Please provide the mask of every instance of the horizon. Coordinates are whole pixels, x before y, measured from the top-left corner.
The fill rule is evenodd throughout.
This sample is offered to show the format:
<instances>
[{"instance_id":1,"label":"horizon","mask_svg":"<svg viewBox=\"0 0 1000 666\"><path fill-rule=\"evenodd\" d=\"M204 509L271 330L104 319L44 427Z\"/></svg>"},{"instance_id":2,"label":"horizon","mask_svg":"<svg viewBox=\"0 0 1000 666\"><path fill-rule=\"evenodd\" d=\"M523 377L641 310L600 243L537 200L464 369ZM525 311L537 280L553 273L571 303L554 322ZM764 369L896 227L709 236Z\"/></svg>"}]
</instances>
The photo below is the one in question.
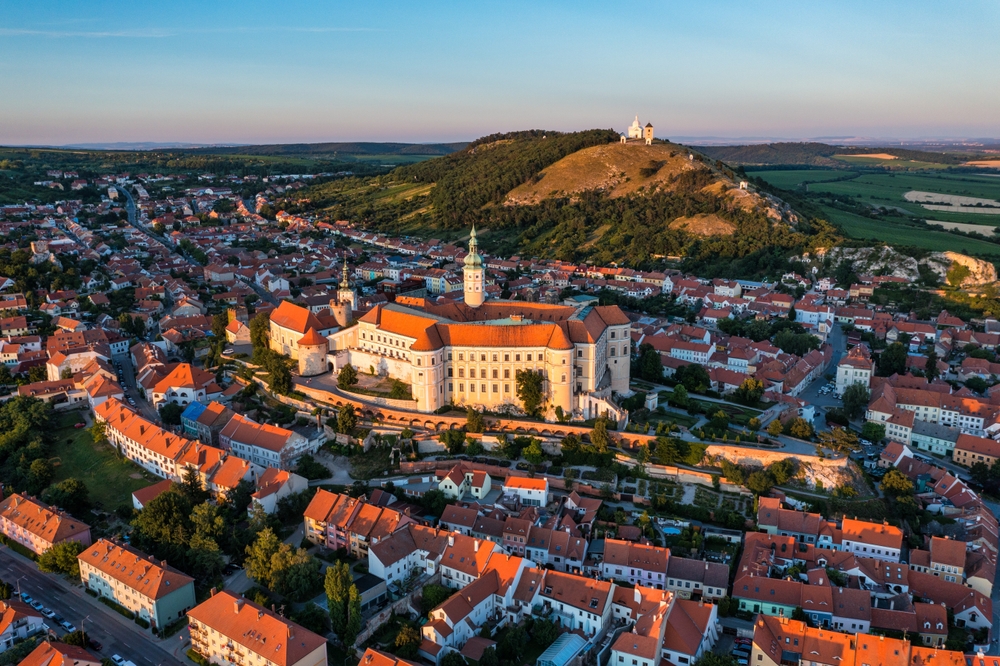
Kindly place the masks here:
<instances>
[{"instance_id":1,"label":"horizon","mask_svg":"<svg viewBox=\"0 0 1000 666\"><path fill-rule=\"evenodd\" d=\"M124 143L186 143L200 146L350 142L451 143L500 132L532 128L569 131L608 126L622 132L637 114L664 138L757 142L814 140L818 137L873 137L874 142L957 141L1000 136L1000 75L990 66L1000 55L989 29L1000 19L1000 5L983 1L945 7L930 2L842 3L834 7L809 7L779 1L755 8L723 0L686 8L644 3L627 12L592 3L508 3L500 7L474 7L445 2L428 9L390 2L378 13L357 2L330 7L299 2L277 9L269 3L91 3L84 6L63 2L0 7L0 40L7 93L0 101L0 145L42 147Z\"/></svg>"}]
</instances>

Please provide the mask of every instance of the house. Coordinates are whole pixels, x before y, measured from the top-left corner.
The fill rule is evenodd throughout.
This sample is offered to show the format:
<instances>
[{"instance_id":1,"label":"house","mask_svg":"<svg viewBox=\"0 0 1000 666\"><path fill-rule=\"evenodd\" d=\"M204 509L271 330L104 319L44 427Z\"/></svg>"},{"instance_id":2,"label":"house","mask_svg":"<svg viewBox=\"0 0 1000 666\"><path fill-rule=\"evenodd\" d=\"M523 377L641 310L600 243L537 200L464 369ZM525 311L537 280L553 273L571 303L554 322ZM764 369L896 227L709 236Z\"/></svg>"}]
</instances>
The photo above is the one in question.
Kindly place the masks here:
<instances>
[{"instance_id":1,"label":"house","mask_svg":"<svg viewBox=\"0 0 1000 666\"><path fill-rule=\"evenodd\" d=\"M219 446L219 435L227 423L235 416L235 412L227 407L215 401L206 404L196 401L189 404L181 414L181 424L186 434L196 438L203 443L215 446Z\"/></svg>"},{"instance_id":2,"label":"house","mask_svg":"<svg viewBox=\"0 0 1000 666\"><path fill-rule=\"evenodd\" d=\"M549 491L548 480L544 478L533 478L510 476L504 482L502 487L504 496L514 496L523 506L547 506L549 497Z\"/></svg>"},{"instance_id":3,"label":"house","mask_svg":"<svg viewBox=\"0 0 1000 666\"><path fill-rule=\"evenodd\" d=\"M8 600L0 601L0 653L10 648L17 642L40 632L44 630L44 618L42 614L17 598Z\"/></svg>"},{"instance_id":4,"label":"house","mask_svg":"<svg viewBox=\"0 0 1000 666\"><path fill-rule=\"evenodd\" d=\"M612 610L612 591L614 583L556 571L546 571L535 600L536 611L535 616L555 620L563 629L578 631L586 637L594 638L609 628Z\"/></svg>"},{"instance_id":5,"label":"house","mask_svg":"<svg viewBox=\"0 0 1000 666\"><path fill-rule=\"evenodd\" d=\"M365 502L363 498L352 498L346 495L332 493L319 489L304 512L305 537L312 542L323 545L331 550L344 549L359 557L365 557L371 547L413 522L409 517L389 507L381 507Z\"/></svg>"},{"instance_id":6,"label":"house","mask_svg":"<svg viewBox=\"0 0 1000 666\"><path fill-rule=\"evenodd\" d=\"M121 545L105 539L100 539L77 556L81 579L86 589L102 597L110 599L150 623L153 628L162 629L184 617L186 612L195 606L194 579L160 561L126 545Z\"/></svg>"},{"instance_id":7,"label":"house","mask_svg":"<svg viewBox=\"0 0 1000 666\"><path fill-rule=\"evenodd\" d=\"M77 541L87 547L92 542L90 527L61 510L49 506L29 496L14 493L0 501L0 532L8 538L19 543L35 553L40 555L56 544L66 541Z\"/></svg>"},{"instance_id":8,"label":"house","mask_svg":"<svg viewBox=\"0 0 1000 666\"><path fill-rule=\"evenodd\" d=\"M473 469L460 463L454 467L445 474L439 483L438 487L448 499L461 501L466 493L470 493L474 499L482 500L490 492L492 485L490 476L485 472Z\"/></svg>"},{"instance_id":9,"label":"house","mask_svg":"<svg viewBox=\"0 0 1000 666\"><path fill-rule=\"evenodd\" d=\"M42 641L29 655L19 662L18 666L101 666L102 662L101 658L80 647L59 642Z\"/></svg>"},{"instance_id":10,"label":"house","mask_svg":"<svg viewBox=\"0 0 1000 666\"><path fill-rule=\"evenodd\" d=\"M841 397L848 387L853 384L859 383L866 388L870 387L871 379L874 375L875 365L867 346L863 344L858 344L839 360L837 367L836 380L836 394Z\"/></svg>"},{"instance_id":11,"label":"house","mask_svg":"<svg viewBox=\"0 0 1000 666\"><path fill-rule=\"evenodd\" d=\"M844 518L841 528L843 550L867 557L894 562L899 562L903 535L900 529L886 523L879 524L853 519Z\"/></svg>"},{"instance_id":12,"label":"house","mask_svg":"<svg viewBox=\"0 0 1000 666\"><path fill-rule=\"evenodd\" d=\"M303 477L291 472L271 467L267 469L257 479L255 492L251 496L251 503L250 512L255 507L260 507L266 514L271 515L277 510L277 505L280 500L290 495L302 492L308 489L308 481Z\"/></svg>"},{"instance_id":13,"label":"house","mask_svg":"<svg viewBox=\"0 0 1000 666\"><path fill-rule=\"evenodd\" d=\"M1000 459L1000 442L983 437L979 437L963 433L957 439L953 453L953 460L958 464L969 467L977 463L982 463L991 468L996 460Z\"/></svg>"},{"instance_id":14,"label":"house","mask_svg":"<svg viewBox=\"0 0 1000 666\"><path fill-rule=\"evenodd\" d=\"M235 666L258 666L262 664L277 666L327 666L326 639L271 611L229 591L222 591L216 593L187 613L192 649L210 662Z\"/></svg>"},{"instance_id":15,"label":"house","mask_svg":"<svg viewBox=\"0 0 1000 666\"><path fill-rule=\"evenodd\" d=\"M272 425L257 423L239 414L235 414L219 433L219 443L225 449L230 450L237 456L263 467L276 467L280 469L290 469L303 454L316 452L325 439L320 430L312 439L297 432Z\"/></svg>"},{"instance_id":16,"label":"house","mask_svg":"<svg viewBox=\"0 0 1000 666\"><path fill-rule=\"evenodd\" d=\"M195 367L189 363L178 363L171 368L167 374L153 384L151 390L147 390L147 394L152 405L157 409L164 404L169 403L185 406L193 402L207 403L220 395L223 389L215 382L215 374Z\"/></svg>"}]
</instances>

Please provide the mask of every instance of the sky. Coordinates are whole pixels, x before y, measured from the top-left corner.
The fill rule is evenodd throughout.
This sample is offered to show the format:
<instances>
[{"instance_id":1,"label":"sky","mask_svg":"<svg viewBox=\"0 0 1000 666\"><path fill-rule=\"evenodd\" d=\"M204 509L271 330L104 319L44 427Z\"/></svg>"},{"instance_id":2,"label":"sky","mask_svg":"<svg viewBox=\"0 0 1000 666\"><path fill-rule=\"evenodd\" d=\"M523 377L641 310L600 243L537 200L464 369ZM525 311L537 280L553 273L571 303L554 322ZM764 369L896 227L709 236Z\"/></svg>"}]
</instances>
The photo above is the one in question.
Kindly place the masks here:
<instances>
[{"instance_id":1,"label":"sky","mask_svg":"<svg viewBox=\"0 0 1000 666\"><path fill-rule=\"evenodd\" d=\"M568 131L595 128L625 129L636 115L655 126L657 137L803 138L856 136L900 139L1000 137L1000 3L993 0L934 1L738 2L714 0L617 3L588 1L408 2L197 0L106 2L99 0L9 0L0 4L0 145L59 145L90 142L276 143L338 141L460 142L495 132L535 128Z\"/></svg>"}]
</instances>

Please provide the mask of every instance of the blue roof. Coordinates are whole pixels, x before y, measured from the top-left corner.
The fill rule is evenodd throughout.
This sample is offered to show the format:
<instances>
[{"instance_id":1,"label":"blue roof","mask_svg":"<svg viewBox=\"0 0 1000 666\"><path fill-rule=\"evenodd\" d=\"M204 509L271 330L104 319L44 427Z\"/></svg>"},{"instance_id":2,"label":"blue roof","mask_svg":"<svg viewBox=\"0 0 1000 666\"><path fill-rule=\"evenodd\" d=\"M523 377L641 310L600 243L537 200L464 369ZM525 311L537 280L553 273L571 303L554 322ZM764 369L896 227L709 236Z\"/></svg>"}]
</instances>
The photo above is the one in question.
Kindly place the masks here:
<instances>
[{"instance_id":1,"label":"blue roof","mask_svg":"<svg viewBox=\"0 0 1000 666\"><path fill-rule=\"evenodd\" d=\"M586 645L587 641L577 634L571 633L562 633L539 657L537 661L537 666L564 666L572 660Z\"/></svg>"},{"instance_id":2,"label":"blue roof","mask_svg":"<svg viewBox=\"0 0 1000 666\"><path fill-rule=\"evenodd\" d=\"M197 420L206 408L206 405L196 401L194 401L185 408L181 415L181 419Z\"/></svg>"}]
</instances>

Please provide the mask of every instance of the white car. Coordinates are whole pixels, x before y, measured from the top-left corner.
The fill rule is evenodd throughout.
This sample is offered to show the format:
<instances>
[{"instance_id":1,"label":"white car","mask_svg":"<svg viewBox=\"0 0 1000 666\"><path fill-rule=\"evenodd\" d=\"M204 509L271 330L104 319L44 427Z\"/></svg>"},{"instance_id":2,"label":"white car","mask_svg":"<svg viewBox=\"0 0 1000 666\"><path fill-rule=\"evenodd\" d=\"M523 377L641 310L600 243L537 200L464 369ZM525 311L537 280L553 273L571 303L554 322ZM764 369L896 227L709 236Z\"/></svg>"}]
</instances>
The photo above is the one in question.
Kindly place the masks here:
<instances>
[{"instance_id":1,"label":"white car","mask_svg":"<svg viewBox=\"0 0 1000 666\"><path fill-rule=\"evenodd\" d=\"M125 659L118 654L114 654L111 658L112 662L117 666L121 666L125 663Z\"/></svg>"}]
</instances>

